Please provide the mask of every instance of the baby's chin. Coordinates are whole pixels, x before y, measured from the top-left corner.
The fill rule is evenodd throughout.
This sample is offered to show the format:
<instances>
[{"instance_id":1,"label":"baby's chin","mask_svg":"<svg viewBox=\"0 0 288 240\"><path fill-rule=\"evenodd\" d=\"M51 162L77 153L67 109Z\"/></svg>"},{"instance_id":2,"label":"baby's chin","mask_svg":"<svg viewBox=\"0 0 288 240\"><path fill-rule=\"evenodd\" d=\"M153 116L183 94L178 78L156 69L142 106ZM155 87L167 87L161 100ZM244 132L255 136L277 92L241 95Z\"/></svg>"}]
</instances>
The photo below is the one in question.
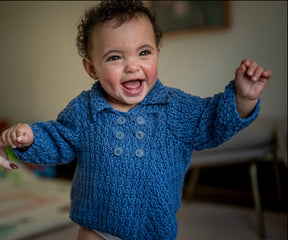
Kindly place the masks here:
<instances>
[{"instance_id":1,"label":"baby's chin","mask_svg":"<svg viewBox=\"0 0 288 240\"><path fill-rule=\"evenodd\" d=\"M135 107L136 106L142 102L146 96L138 96L136 97L132 97L132 99L127 100L124 102L123 103L123 104Z\"/></svg>"},{"instance_id":2,"label":"baby's chin","mask_svg":"<svg viewBox=\"0 0 288 240\"><path fill-rule=\"evenodd\" d=\"M125 112L127 112L131 109L135 107L139 104L144 100L145 96L129 97L125 96L124 98L118 99L114 98L110 96L106 97L106 99L109 104L110 105L114 108L113 109Z\"/></svg>"}]
</instances>

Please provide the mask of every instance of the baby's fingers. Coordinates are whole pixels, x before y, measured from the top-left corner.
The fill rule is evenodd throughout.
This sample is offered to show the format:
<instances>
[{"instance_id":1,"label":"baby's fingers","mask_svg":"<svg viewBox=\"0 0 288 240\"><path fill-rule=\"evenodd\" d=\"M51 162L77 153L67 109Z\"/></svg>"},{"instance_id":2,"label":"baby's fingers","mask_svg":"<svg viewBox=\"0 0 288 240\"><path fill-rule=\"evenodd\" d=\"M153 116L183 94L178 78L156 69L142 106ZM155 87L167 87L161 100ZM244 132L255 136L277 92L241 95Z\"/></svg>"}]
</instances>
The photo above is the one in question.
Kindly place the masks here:
<instances>
[{"instance_id":1,"label":"baby's fingers","mask_svg":"<svg viewBox=\"0 0 288 240\"><path fill-rule=\"evenodd\" d=\"M0 143L0 147L10 146L14 148L18 148L27 147L31 145L33 141L34 137L33 132L29 125L27 124L18 124L6 130L1 134Z\"/></svg>"},{"instance_id":2,"label":"baby's fingers","mask_svg":"<svg viewBox=\"0 0 288 240\"><path fill-rule=\"evenodd\" d=\"M22 146L20 147L30 146L32 143L34 138L33 133L29 125L25 124L16 129L16 133L17 139L16 137L17 142Z\"/></svg>"},{"instance_id":3,"label":"baby's fingers","mask_svg":"<svg viewBox=\"0 0 288 240\"><path fill-rule=\"evenodd\" d=\"M2 134L1 133L0 147L8 146L12 146L10 147L14 148L18 147L19 143L17 141L17 127L20 125L15 125L8 129L4 130Z\"/></svg>"},{"instance_id":4,"label":"baby's fingers","mask_svg":"<svg viewBox=\"0 0 288 240\"><path fill-rule=\"evenodd\" d=\"M254 72L253 76L250 78L254 81L258 81L262 75L264 71L265 70L261 67L257 67Z\"/></svg>"},{"instance_id":5,"label":"baby's fingers","mask_svg":"<svg viewBox=\"0 0 288 240\"><path fill-rule=\"evenodd\" d=\"M11 146L12 148L16 148L17 144L17 137L15 129L15 127L11 127L9 130L8 128L6 132L3 133L7 136L5 136L6 140L6 141L10 147Z\"/></svg>"},{"instance_id":6,"label":"baby's fingers","mask_svg":"<svg viewBox=\"0 0 288 240\"><path fill-rule=\"evenodd\" d=\"M13 141L11 137L11 133L12 129L11 127L10 129L8 129L2 132L0 140L0 147L10 146L12 146L10 147L15 146L15 142L14 144Z\"/></svg>"},{"instance_id":7,"label":"baby's fingers","mask_svg":"<svg viewBox=\"0 0 288 240\"><path fill-rule=\"evenodd\" d=\"M266 71L263 71L265 70L261 67L258 67L255 71L254 75L250 78L255 82L260 81L263 83L267 83L270 79L272 75L272 72L270 70Z\"/></svg>"},{"instance_id":8,"label":"baby's fingers","mask_svg":"<svg viewBox=\"0 0 288 240\"><path fill-rule=\"evenodd\" d=\"M258 64L256 62L252 61L251 61L249 66L247 70L247 74L250 78L251 77L256 73L258 68Z\"/></svg>"},{"instance_id":9,"label":"baby's fingers","mask_svg":"<svg viewBox=\"0 0 288 240\"><path fill-rule=\"evenodd\" d=\"M262 75L263 77L268 78L268 79L272 77L272 71L268 70L266 71L264 71Z\"/></svg>"},{"instance_id":10,"label":"baby's fingers","mask_svg":"<svg viewBox=\"0 0 288 240\"><path fill-rule=\"evenodd\" d=\"M18 145L20 144L21 146L19 147L27 146L31 145L31 139L30 141L31 137L28 135L23 135L18 137L17 136L17 141Z\"/></svg>"}]
</instances>

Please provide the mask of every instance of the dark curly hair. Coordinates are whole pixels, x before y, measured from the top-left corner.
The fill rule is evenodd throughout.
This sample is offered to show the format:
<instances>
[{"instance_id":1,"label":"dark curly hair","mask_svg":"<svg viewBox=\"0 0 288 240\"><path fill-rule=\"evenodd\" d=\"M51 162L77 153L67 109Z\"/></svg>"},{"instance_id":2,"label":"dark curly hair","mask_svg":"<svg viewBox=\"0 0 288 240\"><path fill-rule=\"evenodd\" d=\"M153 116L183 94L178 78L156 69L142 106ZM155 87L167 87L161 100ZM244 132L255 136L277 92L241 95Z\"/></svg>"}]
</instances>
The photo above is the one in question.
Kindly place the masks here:
<instances>
[{"instance_id":1,"label":"dark curly hair","mask_svg":"<svg viewBox=\"0 0 288 240\"><path fill-rule=\"evenodd\" d=\"M88 57L88 44L90 36L91 31L95 25L114 19L117 19L117 23L114 28L116 28L134 17L136 13L141 13L147 16L151 23L153 27L155 37L156 45L159 46L162 35L162 31L156 22L156 18L155 13L152 13L149 8L143 5L142 1L136 0L116 0L102 1L97 5L86 10L83 17L78 26L77 43L78 52L81 57Z\"/></svg>"}]
</instances>

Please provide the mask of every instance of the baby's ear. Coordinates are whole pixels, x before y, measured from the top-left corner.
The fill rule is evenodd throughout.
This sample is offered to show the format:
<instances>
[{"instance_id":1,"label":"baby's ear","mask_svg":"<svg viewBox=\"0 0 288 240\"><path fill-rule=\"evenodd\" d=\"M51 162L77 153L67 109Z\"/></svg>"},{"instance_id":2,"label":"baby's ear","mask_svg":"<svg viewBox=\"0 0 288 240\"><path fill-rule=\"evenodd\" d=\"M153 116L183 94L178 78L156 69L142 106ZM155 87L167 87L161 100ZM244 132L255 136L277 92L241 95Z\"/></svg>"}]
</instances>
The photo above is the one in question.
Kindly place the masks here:
<instances>
[{"instance_id":1,"label":"baby's ear","mask_svg":"<svg viewBox=\"0 0 288 240\"><path fill-rule=\"evenodd\" d=\"M95 80L99 79L98 78L98 76L94 67L93 64L90 59L86 58L83 58L82 63L83 61L83 65L85 69L89 76Z\"/></svg>"},{"instance_id":2,"label":"baby's ear","mask_svg":"<svg viewBox=\"0 0 288 240\"><path fill-rule=\"evenodd\" d=\"M160 52L162 45L160 42L159 45L157 47L157 52L159 56Z\"/></svg>"}]
</instances>

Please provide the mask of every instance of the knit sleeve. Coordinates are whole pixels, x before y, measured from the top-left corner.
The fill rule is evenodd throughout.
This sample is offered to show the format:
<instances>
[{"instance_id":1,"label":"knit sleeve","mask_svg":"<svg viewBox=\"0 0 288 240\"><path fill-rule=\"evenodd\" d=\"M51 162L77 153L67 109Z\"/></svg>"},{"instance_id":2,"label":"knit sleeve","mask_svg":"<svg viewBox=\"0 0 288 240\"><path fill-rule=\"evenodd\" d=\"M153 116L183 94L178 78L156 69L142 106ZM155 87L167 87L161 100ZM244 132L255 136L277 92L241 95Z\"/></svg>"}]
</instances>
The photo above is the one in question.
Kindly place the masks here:
<instances>
[{"instance_id":1,"label":"knit sleeve","mask_svg":"<svg viewBox=\"0 0 288 240\"><path fill-rule=\"evenodd\" d=\"M182 143L183 143L191 149L199 151L208 148L212 148L224 143L225 142L238 132L248 126L252 121L256 119L260 108L260 99L253 111L248 118L243 119L239 116L236 105L235 90L234 81L231 81L225 89L224 93L217 94L213 97L203 98L192 96L186 96L181 99L179 106L174 105L177 113L175 115L176 121L173 125L178 127L174 129Z\"/></svg>"},{"instance_id":2,"label":"knit sleeve","mask_svg":"<svg viewBox=\"0 0 288 240\"><path fill-rule=\"evenodd\" d=\"M75 98L75 99L71 101L65 109L60 113L55 121L41 122L34 123L29 125L32 129L34 134L34 140L32 145L27 150L19 149L14 150L20 160L31 163L35 164L48 165L54 165L67 163L71 161L75 158L75 146L77 146L77 142L78 129L77 123L81 122L80 118L79 120L80 112L79 99Z\"/></svg>"}]
</instances>

